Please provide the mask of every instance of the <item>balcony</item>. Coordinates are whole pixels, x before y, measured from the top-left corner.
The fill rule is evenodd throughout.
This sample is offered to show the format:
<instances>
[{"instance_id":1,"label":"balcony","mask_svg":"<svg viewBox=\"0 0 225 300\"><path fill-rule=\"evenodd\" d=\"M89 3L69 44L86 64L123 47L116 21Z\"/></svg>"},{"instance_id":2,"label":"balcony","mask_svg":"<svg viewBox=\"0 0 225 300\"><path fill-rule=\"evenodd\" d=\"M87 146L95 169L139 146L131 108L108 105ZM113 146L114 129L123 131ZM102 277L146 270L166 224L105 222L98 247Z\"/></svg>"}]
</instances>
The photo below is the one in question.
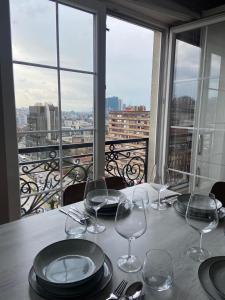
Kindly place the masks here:
<instances>
[{"instance_id":1,"label":"balcony","mask_svg":"<svg viewBox=\"0 0 225 300\"><path fill-rule=\"evenodd\" d=\"M25 216L37 213L57 207L61 205L62 193L67 186L81 182L86 180L88 173L93 166L92 143L85 143L81 144L73 144L63 145L61 149L56 145L25 148L19 149L19 164L20 184L21 206L21 215ZM130 139L107 141L105 143L105 176L119 176L124 178L128 186L131 186L142 182L147 181L148 149L148 138L140 138L138 139ZM58 154L62 151L62 155Z\"/></svg>"}]
</instances>

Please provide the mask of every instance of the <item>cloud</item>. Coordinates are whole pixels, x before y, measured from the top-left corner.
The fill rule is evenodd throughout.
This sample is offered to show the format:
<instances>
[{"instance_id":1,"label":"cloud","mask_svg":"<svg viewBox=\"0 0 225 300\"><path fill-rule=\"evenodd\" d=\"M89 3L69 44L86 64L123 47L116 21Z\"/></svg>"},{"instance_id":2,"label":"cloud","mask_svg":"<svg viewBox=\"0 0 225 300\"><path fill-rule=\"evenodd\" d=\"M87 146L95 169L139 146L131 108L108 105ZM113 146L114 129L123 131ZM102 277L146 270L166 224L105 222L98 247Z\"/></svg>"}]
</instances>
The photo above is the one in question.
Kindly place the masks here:
<instances>
[{"instance_id":1,"label":"cloud","mask_svg":"<svg viewBox=\"0 0 225 300\"><path fill-rule=\"evenodd\" d=\"M123 21L108 16L107 21L107 28L110 30L107 33L107 39L106 58L107 62L106 67L106 81L107 91L106 89L107 96L118 96L126 103L128 103L135 105L145 104L149 110L150 105L151 85L152 62L153 48L153 40L154 34L151 30Z\"/></svg>"},{"instance_id":2,"label":"cloud","mask_svg":"<svg viewBox=\"0 0 225 300\"><path fill-rule=\"evenodd\" d=\"M118 96L128 103L137 105L144 104L149 108L150 103L151 83L152 63L153 31L108 16L108 26L110 30L107 34L107 96L112 95ZM13 59L28 62L56 66L56 36L55 3L50 1L42 0L11 0ZM64 5L59 5L60 62L63 67L93 71L93 15ZM56 104L58 100L56 71L22 66L15 66L14 70L16 97L16 106L28 106L37 102L48 101ZM66 110L73 109L78 111L87 110L92 110L93 102L93 80L92 75L64 74L62 76L62 107Z\"/></svg>"}]
</instances>

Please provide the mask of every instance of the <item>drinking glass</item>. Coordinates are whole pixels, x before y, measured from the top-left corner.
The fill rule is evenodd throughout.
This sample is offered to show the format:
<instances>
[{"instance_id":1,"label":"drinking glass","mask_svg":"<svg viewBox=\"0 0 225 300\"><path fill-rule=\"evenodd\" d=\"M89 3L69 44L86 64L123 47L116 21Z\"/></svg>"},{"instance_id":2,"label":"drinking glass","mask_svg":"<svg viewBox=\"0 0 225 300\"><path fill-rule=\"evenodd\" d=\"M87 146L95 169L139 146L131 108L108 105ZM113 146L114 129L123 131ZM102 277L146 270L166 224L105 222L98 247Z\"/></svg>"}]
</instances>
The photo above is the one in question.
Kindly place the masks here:
<instances>
[{"instance_id":1,"label":"drinking glass","mask_svg":"<svg viewBox=\"0 0 225 300\"><path fill-rule=\"evenodd\" d=\"M158 165L154 165L151 176L151 186L157 191L158 195L158 202L157 200L152 202L151 205L152 208L158 210L166 210L167 208L167 207L166 203L162 203L161 200L161 192L165 191L169 186L165 179L167 179L170 177L166 176L162 176L165 174L160 174L160 169L159 171Z\"/></svg>"},{"instance_id":2,"label":"drinking glass","mask_svg":"<svg viewBox=\"0 0 225 300\"><path fill-rule=\"evenodd\" d=\"M187 223L195 230L200 234L200 243L199 247L192 247L188 249L187 254L194 260L200 262L206 259L210 254L207 249L202 248L202 240L203 234L210 232L217 227L218 223L218 216L217 205L216 200L214 195L210 193L209 195L191 194L186 211L186 215L185 215Z\"/></svg>"},{"instance_id":3,"label":"drinking glass","mask_svg":"<svg viewBox=\"0 0 225 300\"><path fill-rule=\"evenodd\" d=\"M137 187L139 186L135 187L133 191L133 195L132 197L133 201L138 201L142 200L146 207L149 203L149 198L148 193L145 188L141 187Z\"/></svg>"},{"instance_id":4,"label":"drinking glass","mask_svg":"<svg viewBox=\"0 0 225 300\"><path fill-rule=\"evenodd\" d=\"M106 184L105 177L100 177L95 180L93 179L93 175L91 172L88 177L86 182L84 194L84 199L85 199L87 195L90 191L98 189L98 190L103 189L103 190L107 190L107 186Z\"/></svg>"},{"instance_id":5,"label":"drinking glass","mask_svg":"<svg viewBox=\"0 0 225 300\"><path fill-rule=\"evenodd\" d=\"M84 201L86 209L89 210L93 209L95 212L95 220L94 224L90 224L87 228L87 231L91 233L95 233L96 234L105 231L105 225L98 222L98 210L102 207L107 203L107 199L108 191L107 189L95 189L88 192Z\"/></svg>"},{"instance_id":6,"label":"drinking glass","mask_svg":"<svg viewBox=\"0 0 225 300\"><path fill-rule=\"evenodd\" d=\"M147 252L142 271L142 275L145 282L150 288L157 291L161 291L169 289L172 285L173 279L173 270L172 259L170 255L167 251L158 249L152 249Z\"/></svg>"},{"instance_id":7,"label":"drinking glass","mask_svg":"<svg viewBox=\"0 0 225 300\"><path fill-rule=\"evenodd\" d=\"M115 228L118 233L124 238L128 240L128 255L124 255L119 258L117 262L118 266L122 271L127 272L136 272L140 270L142 265L137 256L131 255L131 241L137 239L145 233L147 225L146 221L145 206L142 199L136 199L128 200L126 197L120 201L118 205L117 210L115 221Z\"/></svg>"},{"instance_id":8,"label":"drinking glass","mask_svg":"<svg viewBox=\"0 0 225 300\"><path fill-rule=\"evenodd\" d=\"M87 229L87 224L85 220L85 219L81 221L80 219L71 212L68 212L66 219L65 226L65 233L66 233L68 238L79 238L83 236Z\"/></svg>"}]
</instances>

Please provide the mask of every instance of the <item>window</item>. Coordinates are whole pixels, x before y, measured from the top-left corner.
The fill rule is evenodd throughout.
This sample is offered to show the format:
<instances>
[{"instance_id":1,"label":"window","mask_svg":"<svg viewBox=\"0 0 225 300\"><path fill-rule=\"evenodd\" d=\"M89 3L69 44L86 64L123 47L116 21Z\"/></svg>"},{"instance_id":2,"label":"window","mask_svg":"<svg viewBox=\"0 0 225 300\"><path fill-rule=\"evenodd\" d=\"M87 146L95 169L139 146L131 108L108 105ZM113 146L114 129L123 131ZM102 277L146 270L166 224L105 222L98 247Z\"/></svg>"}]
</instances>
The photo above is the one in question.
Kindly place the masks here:
<instances>
[{"instance_id":1,"label":"window","mask_svg":"<svg viewBox=\"0 0 225 300\"><path fill-rule=\"evenodd\" d=\"M175 63L173 83L173 91L170 103L170 130L168 160L169 166L174 175L177 184L186 184L187 187L194 188L200 191L210 191L212 186L215 181L224 181L225 176L224 159L225 124L224 121L225 105L224 98L224 67L223 60L225 56L222 36L225 28L225 21L190 31L186 31L176 34Z\"/></svg>"},{"instance_id":2,"label":"window","mask_svg":"<svg viewBox=\"0 0 225 300\"><path fill-rule=\"evenodd\" d=\"M148 152L148 142L150 106L153 102L157 103L158 97L152 97L151 76L152 68L153 50L156 33L161 37L160 32L153 31L144 24L140 25L112 17L107 17L107 26L111 28L111 32L105 31L107 6L99 1L75 1L35 0L9 0L10 6L11 35L13 63L16 117L17 125L17 140L19 151L19 161L20 185L22 216L56 207L62 200L62 193L66 186L86 179L87 172L94 167L94 174L112 176L118 175L123 176L131 185L147 180ZM132 67L137 73L126 72L122 75L122 69L117 71L123 76L123 82L119 80L115 81L115 88L112 80L105 75L105 64L110 71L109 65L105 60L105 52L107 52L107 58L111 56L108 45L109 34L119 41L119 36L114 29L118 26L129 31L128 38L131 44L126 50L134 51L131 60L124 56L120 48L119 55L124 66L133 61ZM124 159L119 168L110 166L108 163L112 157L116 157L122 155ZM137 37L140 41L138 54L133 47L132 39ZM137 119L138 115L146 123L145 128L137 127ZM134 172L128 161L140 166L140 174ZM11 54L8 50L7 66L11 66ZM106 137L112 128L116 131L112 135L109 141ZM107 77L107 94L105 98L105 77ZM125 80L131 80L123 91ZM126 93L129 97L133 94L131 102L127 101ZM129 156L132 148L136 158ZM116 70L108 73L116 77ZM158 86L154 80L153 88ZM133 139L127 143L122 140ZM13 91L12 82L9 90ZM108 122L111 114L112 123ZM10 34L7 39L10 45ZM144 42L147 38L147 49ZM123 131L120 126L126 126ZM159 46L156 54L160 53ZM144 76L145 80L138 80ZM140 62L141 68L137 69ZM16 149L14 155L16 160Z\"/></svg>"},{"instance_id":3,"label":"window","mask_svg":"<svg viewBox=\"0 0 225 300\"><path fill-rule=\"evenodd\" d=\"M62 190L68 185L76 181L80 181L85 178L88 168L92 167L93 161L94 117L93 111L95 90L94 49L94 14L52 1L44 0L28 0L24 1L10 0L11 10L11 22L13 61L18 141L19 155L19 167L21 187L21 205L23 215L34 211L52 208L60 202Z\"/></svg>"}]
</instances>

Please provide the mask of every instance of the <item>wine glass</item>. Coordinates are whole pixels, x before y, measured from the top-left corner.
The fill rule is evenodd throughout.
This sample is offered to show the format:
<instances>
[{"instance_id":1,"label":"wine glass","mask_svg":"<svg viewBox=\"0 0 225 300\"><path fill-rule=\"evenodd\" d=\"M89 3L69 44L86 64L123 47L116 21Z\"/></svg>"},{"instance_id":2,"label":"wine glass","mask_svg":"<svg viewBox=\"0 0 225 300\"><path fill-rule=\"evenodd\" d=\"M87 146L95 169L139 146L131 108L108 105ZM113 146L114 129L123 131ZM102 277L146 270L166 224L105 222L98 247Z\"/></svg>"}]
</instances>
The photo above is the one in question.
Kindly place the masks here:
<instances>
[{"instance_id":1,"label":"wine glass","mask_svg":"<svg viewBox=\"0 0 225 300\"><path fill-rule=\"evenodd\" d=\"M94 224L90 224L87 228L87 231L91 233L95 233L95 234L103 232L106 228L105 225L98 222L98 210L102 207L107 203L107 199L108 191L107 189L93 189L87 193L85 201L85 206L87 210L92 210L92 208L95 212L95 220Z\"/></svg>"},{"instance_id":2,"label":"wine glass","mask_svg":"<svg viewBox=\"0 0 225 300\"><path fill-rule=\"evenodd\" d=\"M186 211L186 215L185 215L187 223L200 234L200 243L199 247L192 247L188 249L187 254L194 260L200 262L206 259L210 254L207 249L202 248L202 240L203 234L210 232L217 227L218 223L218 216L217 205L215 197L212 193L208 195L191 194L187 207Z\"/></svg>"},{"instance_id":3,"label":"wine glass","mask_svg":"<svg viewBox=\"0 0 225 300\"><path fill-rule=\"evenodd\" d=\"M162 203L161 200L161 192L165 191L169 186L169 185L166 181L166 179L169 179L169 176L163 176L166 174L160 174L160 169L159 171L158 165L155 164L152 171L151 178L151 185L153 188L153 189L157 191L158 195L158 200L152 202L151 205L152 208L158 210L166 210L167 208L167 207L166 203ZM167 168L166 175L168 171L168 169Z\"/></svg>"},{"instance_id":4,"label":"wine glass","mask_svg":"<svg viewBox=\"0 0 225 300\"><path fill-rule=\"evenodd\" d=\"M133 191L133 193L132 197L133 201L138 200L143 200L143 202L145 205L146 207L149 203L149 198L148 193L145 188L137 186L136 186Z\"/></svg>"},{"instance_id":5,"label":"wine glass","mask_svg":"<svg viewBox=\"0 0 225 300\"><path fill-rule=\"evenodd\" d=\"M98 189L98 190L100 189L107 190L107 186L106 184L105 177L99 177L95 180L94 178L93 180L93 175L91 172L88 177L86 183L84 193L84 199L85 199L88 193L93 190Z\"/></svg>"},{"instance_id":6,"label":"wine glass","mask_svg":"<svg viewBox=\"0 0 225 300\"><path fill-rule=\"evenodd\" d=\"M136 272L140 270L142 265L137 256L131 255L131 241L138 238L144 234L146 230L147 226L145 210L145 206L142 199L134 199L130 200L125 197L125 198L120 201L118 205L115 221L115 228L118 233L123 237L128 240L128 255L124 255L119 258L117 262L118 266L122 271L127 272Z\"/></svg>"}]
</instances>

